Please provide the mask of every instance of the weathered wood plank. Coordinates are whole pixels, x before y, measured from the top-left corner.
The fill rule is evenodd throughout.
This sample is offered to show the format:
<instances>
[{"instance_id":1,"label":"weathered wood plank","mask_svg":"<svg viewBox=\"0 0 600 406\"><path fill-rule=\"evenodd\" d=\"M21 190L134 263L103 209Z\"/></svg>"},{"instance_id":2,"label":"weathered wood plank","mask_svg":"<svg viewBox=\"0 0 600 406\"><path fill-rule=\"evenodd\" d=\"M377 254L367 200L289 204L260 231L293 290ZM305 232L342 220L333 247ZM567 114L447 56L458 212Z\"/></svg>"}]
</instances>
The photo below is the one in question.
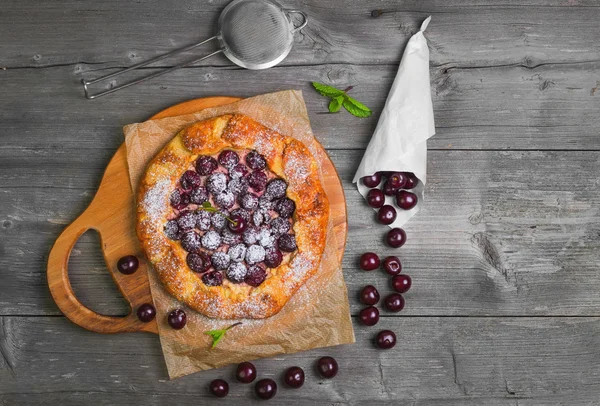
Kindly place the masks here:
<instances>
[{"instance_id":1,"label":"weathered wood plank","mask_svg":"<svg viewBox=\"0 0 600 406\"><path fill-rule=\"evenodd\" d=\"M375 328L356 327L357 344L311 351L255 361L260 377L272 377L281 383L280 375L287 366L298 365L306 370L306 383L300 390L292 390L281 386L275 399L277 404L292 400L296 403L368 404L432 405L524 405L593 404L600 396L600 385L596 377L600 371L600 324L598 318L384 318ZM157 336L145 334L100 335L82 330L63 318L51 317L24 318L3 317L1 322L3 334L0 338L4 364L0 363L0 403L36 402L48 404L78 404L91 401L95 404L125 405L135 401L135 396L143 396L144 403L161 404L201 403L210 399L205 386L214 378L223 377L230 382L230 396L223 403L253 403L252 386L233 382L233 366L192 375L168 382ZM328 381L318 378L313 370L316 359L325 354L333 355L341 366L337 378ZM398 333L399 345L394 349L383 352L372 347L369 341L376 332L386 327Z\"/></svg>"},{"instance_id":2,"label":"weathered wood plank","mask_svg":"<svg viewBox=\"0 0 600 406\"><path fill-rule=\"evenodd\" d=\"M528 66L551 62L575 62L600 60L600 47L596 33L600 9L595 1L564 2L559 0L526 2L513 1L495 2L471 1L370 1L357 3L351 0L320 1L284 1L286 6L304 10L309 16L310 24L296 39L294 49L284 63L288 65L334 63L397 63L406 42L427 15L433 15L433 21L427 32L432 50L433 65L487 66L503 64L520 64ZM96 1L93 5L72 0L60 3L10 0L3 2L0 29L3 45L0 66L20 66L35 67L83 62L94 63L108 62L115 66L129 65L214 35L218 14L230 0L221 0L210 2L149 0L123 3L117 0ZM230 65L224 56L204 62L210 65ZM201 52L187 53L183 59L192 59Z\"/></svg>"},{"instance_id":3,"label":"weathered wood plank","mask_svg":"<svg viewBox=\"0 0 600 406\"><path fill-rule=\"evenodd\" d=\"M374 129L396 71L396 66L339 65L280 67L265 71L250 71L228 68L202 68L186 69L173 73L166 82L160 80L147 82L114 95L90 101L84 99L79 81L83 66L0 71L0 86L4 95L0 100L0 131L3 141L0 158L3 162L17 155L27 159L39 155L60 154L62 149L77 148L89 149L104 148L115 150L122 140L122 125L144 120L153 113L172 104L202 96L223 95L253 96L260 93L296 88L303 90L314 130L326 148L341 149L365 148ZM598 131L600 127L600 91L596 92L600 62L571 65L547 65L532 70L521 67L503 67L479 69L431 68L432 94L438 134L429 142L430 149L556 149L600 150ZM316 93L309 83L314 80L330 83L343 88L349 85L355 86L351 93L374 110L374 116L366 119L356 119L345 112L326 114L328 101ZM30 89L25 98L22 89Z\"/></svg>"},{"instance_id":4,"label":"weathered wood plank","mask_svg":"<svg viewBox=\"0 0 600 406\"><path fill-rule=\"evenodd\" d=\"M539 152L431 151L429 158L429 180L423 209L406 227L409 239L405 247L399 250L406 272L414 277L414 287L407 295L408 304L404 314L413 315L600 315L598 267L600 260L600 196L599 192L600 152ZM45 280L46 255L53 241L68 222L72 221L91 199L102 170L97 158L62 150L63 154L72 156L68 165L55 165L63 159L41 154L37 160L10 159L11 175L0 178L0 195L6 204L0 205L0 280L0 300L2 315L35 315L60 314L50 299ZM350 231L344 265L354 313L361 308L354 296L363 285L373 283L388 293L386 278L382 272L366 273L357 269L357 259L362 252L373 250L387 256L397 251L385 247L381 239L387 228L374 222L372 210L366 206L350 181L363 152L338 150L330 153L342 177L348 201ZM100 279L103 267L96 240L87 237L80 244L72 259L74 278L81 291L98 310L111 314L123 314L122 302L111 283L110 278Z\"/></svg>"}]
</instances>

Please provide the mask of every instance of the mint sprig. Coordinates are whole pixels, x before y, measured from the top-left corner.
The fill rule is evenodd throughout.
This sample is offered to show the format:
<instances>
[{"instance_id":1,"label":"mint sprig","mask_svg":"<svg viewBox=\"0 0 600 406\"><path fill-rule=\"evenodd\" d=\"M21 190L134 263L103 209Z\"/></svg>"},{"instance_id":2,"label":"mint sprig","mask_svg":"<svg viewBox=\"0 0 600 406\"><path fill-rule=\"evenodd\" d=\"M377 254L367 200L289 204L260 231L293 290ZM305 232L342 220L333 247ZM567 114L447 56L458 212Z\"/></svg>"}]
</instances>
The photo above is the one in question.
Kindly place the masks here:
<instances>
[{"instance_id":1,"label":"mint sprig","mask_svg":"<svg viewBox=\"0 0 600 406\"><path fill-rule=\"evenodd\" d=\"M351 114L357 117L367 117L371 116L372 112L369 108L352 97L348 96L347 92L351 90L353 86L351 86L344 90L341 90L331 86L316 82L312 82L312 85L318 93L326 97L332 98L329 104L329 111L332 113L338 112L342 106Z\"/></svg>"},{"instance_id":2,"label":"mint sprig","mask_svg":"<svg viewBox=\"0 0 600 406\"><path fill-rule=\"evenodd\" d=\"M234 327L239 325L243 323L242 322L238 322L236 323L231 325L224 329L210 330L203 333L211 336L213 340L211 348L215 348L219 342L223 339L228 330L229 330Z\"/></svg>"},{"instance_id":3,"label":"mint sprig","mask_svg":"<svg viewBox=\"0 0 600 406\"><path fill-rule=\"evenodd\" d=\"M221 214L227 220L231 223L235 225L238 223L236 222L227 216L222 212L218 209L213 206L212 205L209 201L205 201L200 207L198 207L199 210L203 210L209 212L217 212Z\"/></svg>"}]
</instances>

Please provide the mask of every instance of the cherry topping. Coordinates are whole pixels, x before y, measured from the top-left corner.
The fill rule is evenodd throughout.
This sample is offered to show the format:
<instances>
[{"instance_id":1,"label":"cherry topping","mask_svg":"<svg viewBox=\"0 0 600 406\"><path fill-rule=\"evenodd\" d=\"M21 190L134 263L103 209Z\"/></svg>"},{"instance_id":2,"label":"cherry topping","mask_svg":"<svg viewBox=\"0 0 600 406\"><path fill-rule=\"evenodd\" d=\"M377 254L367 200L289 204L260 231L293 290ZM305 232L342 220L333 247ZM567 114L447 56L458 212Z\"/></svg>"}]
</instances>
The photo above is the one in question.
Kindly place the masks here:
<instances>
[{"instance_id":1,"label":"cherry topping","mask_svg":"<svg viewBox=\"0 0 600 406\"><path fill-rule=\"evenodd\" d=\"M401 274L394 276L391 281L393 289L400 293L405 293L410 289L412 281L411 280L410 276L402 274Z\"/></svg>"},{"instance_id":2,"label":"cherry topping","mask_svg":"<svg viewBox=\"0 0 600 406\"><path fill-rule=\"evenodd\" d=\"M246 222L249 222L250 220L250 212L247 210L242 208L238 208L234 210L231 213L232 216L239 216L243 218Z\"/></svg>"},{"instance_id":3,"label":"cherry topping","mask_svg":"<svg viewBox=\"0 0 600 406\"><path fill-rule=\"evenodd\" d=\"M211 216L209 212L202 210L198 210L196 213L196 227L202 231L206 231L210 229L211 225Z\"/></svg>"},{"instance_id":4,"label":"cherry topping","mask_svg":"<svg viewBox=\"0 0 600 406\"><path fill-rule=\"evenodd\" d=\"M231 179L228 185L228 191L232 193L235 197L239 195L247 192L248 188L248 183L246 179L242 178L234 178L232 179Z\"/></svg>"},{"instance_id":5,"label":"cherry topping","mask_svg":"<svg viewBox=\"0 0 600 406\"><path fill-rule=\"evenodd\" d=\"M231 261L231 259L229 255L223 252L218 251L213 253L211 256L211 262L213 267L217 270L223 270L227 269Z\"/></svg>"},{"instance_id":6,"label":"cherry topping","mask_svg":"<svg viewBox=\"0 0 600 406\"><path fill-rule=\"evenodd\" d=\"M178 210L181 210L185 208L190 203L190 199L189 195L185 193L178 189L176 189L171 193L170 198L170 203L172 207Z\"/></svg>"},{"instance_id":7,"label":"cherry topping","mask_svg":"<svg viewBox=\"0 0 600 406\"><path fill-rule=\"evenodd\" d=\"M185 313L182 309L173 309L168 315L168 323L172 328L177 330L181 329L185 326L187 321L187 317Z\"/></svg>"},{"instance_id":8,"label":"cherry topping","mask_svg":"<svg viewBox=\"0 0 600 406\"><path fill-rule=\"evenodd\" d=\"M264 157L262 155L255 151L249 151L245 158L246 163L251 169L256 170L261 170L266 168L266 161Z\"/></svg>"},{"instance_id":9,"label":"cherry topping","mask_svg":"<svg viewBox=\"0 0 600 406\"><path fill-rule=\"evenodd\" d=\"M190 202L194 204L200 205L207 201L209 197L208 192L206 188L202 186L199 186L191 191L189 195Z\"/></svg>"},{"instance_id":10,"label":"cherry topping","mask_svg":"<svg viewBox=\"0 0 600 406\"><path fill-rule=\"evenodd\" d=\"M137 311L137 316L139 320L145 323L152 321L155 317L156 315L156 311L153 305L151 304L145 303L140 306Z\"/></svg>"},{"instance_id":11,"label":"cherry topping","mask_svg":"<svg viewBox=\"0 0 600 406\"><path fill-rule=\"evenodd\" d=\"M214 250L218 248L221 243L221 236L216 231L212 230L207 232L202 236L201 241L202 247L203 247L208 250Z\"/></svg>"},{"instance_id":12,"label":"cherry topping","mask_svg":"<svg viewBox=\"0 0 600 406\"><path fill-rule=\"evenodd\" d=\"M181 242L182 248L186 251L190 252L194 252L200 249L201 245L201 237L196 231L190 231L183 234L181 238Z\"/></svg>"},{"instance_id":13,"label":"cherry topping","mask_svg":"<svg viewBox=\"0 0 600 406\"><path fill-rule=\"evenodd\" d=\"M164 230L165 234L169 239L173 240L177 240L180 238L180 234L178 225L176 220L171 220L166 223Z\"/></svg>"},{"instance_id":14,"label":"cherry topping","mask_svg":"<svg viewBox=\"0 0 600 406\"><path fill-rule=\"evenodd\" d=\"M187 170L182 176L180 180L180 184L182 189L187 192L191 191L193 189L200 187L202 180L200 176L197 172L191 170Z\"/></svg>"},{"instance_id":15,"label":"cherry topping","mask_svg":"<svg viewBox=\"0 0 600 406\"><path fill-rule=\"evenodd\" d=\"M375 173L375 174L361 178L362 183L366 186L370 188L374 188L374 187L378 186L381 181L381 177L380 173Z\"/></svg>"},{"instance_id":16,"label":"cherry topping","mask_svg":"<svg viewBox=\"0 0 600 406\"><path fill-rule=\"evenodd\" d=\"M229 258L230 256L231 261L238 262L240 262L244 260L246 251L246 246L243 244L237 244L229 247L228 252Z\"/></svg>"},{"instance_id":17,"label":"cherry topping","mask_svg":"<svg viewBox=\"0 0 600 406\"><path fill-rule=\"evenodd\" d=\"M214 199L216 205L221 208L224 209L230 209L235 203L235 198L234 194L230 191L224 191L224 192L217 194Z\"/></svg>"},{"instance_id":18,"label":"cherry topping","mask_svg":"<svg viewBox=\"0 0 600 406\"><path fill-rule=\"evenodd\" d=\"M253 287L257 287L263 283L267 276L265 269L259 264L249 266L246 275L244 279L244 282Z\"/></svg>"},{"instance_id":19,"label":"cherry topping","mask_svg":"<svg viewBox=\"0 0 600 406\"><path fill-rule=\"evenodd\" d=\"M258 381L255 386L255 392L258 397L265 400L269 400L275 396L277 391L277 385L275 381L267 378L268 379L263 379Z\"/></svg>"},{"instance_id":20,"label":"cherry topping","mask_svg":"<svg viewBox=\"0 0 600 406\"><path fill-rule=\"evenodd\" d=\"M404 173L407 178L406 184L403 187L403 189L412 189L418 185L419 181L417 177L411 172L406 172Z\"/></svg>"},{"instance_id":21,"label":"cherry topping","mask_svg":"<svg viewBox=\"0 0 600 406\"><path fill-rule=\"evenodd\" d=\"M286 385L292 388L300 388L304 383L305 379L305 375L303 369L296 366L294 366L289 368L285 371L284 378Z\"/></svg>"},{"instance_id":22,"label":"cherry topping","mask_svg":"<svg viewBox=\"0 0 600 406\"><path fill-rule=\"evenodd\" d=\"M245 177L248 173L249 172L247 167L243 164L239 163L230 169L229 173L232 178L241 178Z\"/></svg>"},{"instance_id":23,"label":"cherry topping","mask_svg":"<svg viewBox=\"0 0 600 406\"><path fill-rule=\"evenodd\" d=\"M373 306L368 306L360 311L359 316L361 323L367 326L372 326L376 324L379 320L379 312L377 308Z\"/></svg>"},{"instance_id":24,"label":"cherry topping","mask_svg":"<svg viewBox=\"0 0 600 406\"><path fill-rule=\"evenodd\" d=\"M407 238L406 234L404 230L400 228L393 228L387 232L386 240L387 244L391 247L396 248L402 247L405 243Z\"/></svg>"},{"instance_id":25,"label":"cherry topping","mask_svg":"<svg viewBox=\"0 0 600 406\"><path fill-rule=\"evenodd\" d=\"M210 286L218 286L222 285L223 281L223 275L221 272L217 271L211 271L213 272L209 272L202 275L202 280L205 285Z\"/></svg>"},{"instance_id":26,"label":"cherry topping","mask_svg":"<svg viewBox=\"0 0 600 406\"><path fill-rule=\"evenodd\" d=\"M258 197L255 195L251 193L246 193L241 195L238 199L241 207L247 210L255 210L258 205Z\"/></svg>"},{"instance_id":27,"label":"cherry topping","mask_svg":"<svg viewBox=\"0 0 600 406\"><path fill-rule=\"evenodd\" d=\"M378 213L378 217L379 221L383 224L388 225L394 222L396 218L397 214L397 213L393 206L389 205L384 205L379 209Z\"/></svg>"},{"instance_id":28,"label":"cherry topping","mask_svg":"<svg viewBox=\"0 0 600 406\"><path fill-rule=\"evenodd\" d=\"M414 193L402 190L397 193L396 198L396 202L399 207L404 210L409 210L416 206L417 202L417 197Z\"/></svg>"},{"instance_id":29,"label":"cherry topping","mask_svg":"<svg viewBox=\"0 0 600 406\"><path fill-rule=\"evenodd\" d=\"M208 177L206 182L206 186L208 190L211 194L216 195L225 191L227 187L227 177L225 174L218 172L219 173L214 173Z\"/></svg>"},{"instance_id":30,"label":"cherry topping","mask_svg":"<svg viewBox=\"0 0 600 406\"><path fill-rule=\"evenodd\" d=\"M274 234L279 236L280 235L285 234L291 229L291 225L289 221L285 218L280 217L274 218L270 224L271 229Z\"/></svg>"},{"instance_id":31,"label":"cherry topping","mask_svg":"<svg viewBox=\"0 0 600 406\"><path fill-rule=\"evenodd\" d=\"M224 228L227 221L226 216L229 214L225 211L220 211L222 212L216 212L212 213L211 220L212 225L215 229L220 230Z\"/></svg>"},{"instance_id":32,"label":"cherry topping","mask_svg":"<svg viewBox=\"0 0 600 406\"><path fill-rule=\"evenodd\" d=\"M179 228L179 230L184 231L190 231L196 226L197 218L195 213L190 211L186 211L181 213L177 220L177 224Z\"/></svg>"},{"instance_id":33,"label":"cherry topping","mask_svg":"<svg viewBox=\"0 0 600 406\"><path fill-rule=\"evenodd\" d=\"M385 198L384 194L381 190L377 189L372 189L367 193L367 197L366 197L368 205L374 208L379 208L383 206L385 202Z\"/></svg>"},{"instance_id":34,"label":"cherry topping","mask_svg":"<svg viewBox=\"0 0 600 406\"><path fill-rule=\"evenodd\" d=\"M249 362L243 362L238 365L236 373L236 378L239 382L244 383L251 383L256 379L257 373L255 366Z\"/></svg>"},{"instance_id":35,"label":"cherry topping","mask_svg":"<svg viewBox=\"0 0 600 406\"><path fill-rule=\"evenodd\" d=\"M246 251L245 260L250 265L262 262L265 258L265 249L261 246L256 244L248 247Z\"/></svg>"},{"instance_id":36,"label":"cherry topping","mask_svg":"<svg viewBox=\"0 0 600 406\"><path fill-rule=\"evenodd\" d=\"M377 269L380 265L380 260L376 253L370 252L365 252L367 253L362 254L360 258L360 266L363 270L370 271Z\"/></svg>"},{"instance_id":37,"label":"cherry topping","mask_svg":"<svg viewBox=\"0 0 600 406\"><path fill-rule=\"evenodd\" d=\"M265 259L264 261L268 268L274 268L278 267L281 263L283 259L283 255L280 250L274 247L266 248Z\"/></svg>"},{"instance_id":38,"label":"cherry topping","mask_svg":"<svg viewBox=\"0 0 600 406\"><path fill-rule=\"evenodd\" d=\"M334 358L329 356L325 356L320 358L317 363L317 369L319 373L323 378L330 379L336 376L338 372L338 363Z\"/></svg>"},{"instance_id":39,"label":"cherry topping","mask_svg":"<svg viewBox=\"0 0 600 406\"><path fill-rule=\"evenodd\" d=\"M261 210L265 212L266 212L273 209L275 205L275 203L270 196L265 191L265 195L264 193L263 196L259 197L259 201L258 205Z\"/></svg>"},{"instance_id":40,"label":"cherry topping","mask_svg":"<svg viewBox=\"0 0 600 406\"><path fill-rule=\"evenodd\" d=\"M211 381L209 385L209 390L211 394L217 397L222 398L228 395L229 390L229 386L227 382L225 380L221 379L216 379L212 381Z\"/></svg>"},{"instance_id":41,"label":"cherry topping","mask_svg":"<svg viewBox=\"0 0 600 406\"><path fill-rule=\"evenodd\" d=\"M256 192L260 192L264 190L266 186L267 182L267 176L264 172L260 171L255 171L248 175L247 179L249 186L253 188Z\"/></svg>"},{"instance_id":42,"label":"cherry topping","mask_svg":"<svg viewBox=\"0 0 600 406\"><path fill-rule=\"evenodd\" d=\"M226 274L229 280L235 283L239 283L243 282L247 274L247 267L241 262L232 262L227 269Z\"/></svg>"},{"instance_id":43,"label":"cherry topping","mask_svg":"<svg viewBox=\"0 0 600 406\"><path fill-rule=\"evenodd\" d=\"M377 334L376 341L377 346L382 349L390 349L394 347L396 343L396 337L395 333L389 330L382 330Z\"/></svg>"},{"instance_id":44,"label":"cherry topping","mask_svg":"<svg viewBox=\"0 0 600 406\"><path fill-rule=\"evenodd\" d=\"M385 297L384 301L384 305L386 309L393 312L397 312L401 311L404 307L405 305L405 301L402 295L398 293L393 293Z\"/></svg>"},{"instance_id":45,"label":"cherry topping","mask_svg":"<svg viewBox=\"0 0 600 406\"><path fill-rule=\"evenodd\" d=\"M236 234L240 234L244 232L246 229L248 225L247 221L241 216L239 214L235 214L230 217L231 221L229 222L228 223L228 227L232 232Z\"/></svg>"},{"instance_id":46,"label":"cherry topping","mask_svg":"<svg viewBox=\"0 0 600 406\"><path fill-rule=\"evenodd\" d=\"M210 269L211 263L210 259L203 253L193 253L188 253L186 258L186 262L188 266L192 271L200 273L206 272Z\"/></svg>"},{"instance_id":47,"label":"cherry topping","mask_svg":"<svg viewBox=\"0 0 600 406\"><path fill-rule=\"evenodd\" d=\"M277 178L271 180L267 183L266 188L265 194L269 196L270 198L275 199L279 199L284 197L286 193L287 189L287 183L283 179Z\"/></svg>"},{"instance_id":48,"label":"cherry topping","mask_svg":"<svg viewBox=\"0 0 600 406\"><path fill-rule=\"evenodd\" d=\"M205 176L212 174L216 170L218 166L217 161L213 157L209 156L200 156L196 162L196 170L200 175Z\"/></svg>"},{"instance_id":49,"label":"cherry topping","mask_svg":"<svg viewBox=\"0 0 600 406\"><path fill-rule=\"evenodd\" d=\"M294 201L286 197L285 197L277 201L275 205L275 210L279 215L280 217L287 218L291 218L295 210L296 206Z\"/></svg>"},{"instance_id":50,"label":"cherry topping","mask_svg":"<svg viewBox=\"0 0 600 406\"><path fill-rule=\"evenodd\" d=\"M402 269L401 263L398 257L394 256L389 256L384 259L383 265L385 272L391 275L396 275L400 273Z\"/></svg>"},{"instance_id":51,"label":"cherry topping","mask_svg":"<svg viewBox=\"0 0 600 406\"><path fill-rule=\"evenodd\" d=\"M132 274L137 271L139 265L139 261L137 257L133 255L128 255L119 259L117 263L117 269L123 274L128 275Z\"/></svg>"},{"instance_id":52,"label":"cherry topping","mask_svg":"<svg viewBox=\"0 0 600 406\"><path fill-rule=\"evenodd\" d=\"M221 235L222 243L231 246L239 244L242 242L241 236L237 234L234 234L229 228L225 228L221 231Z\"/></svg>"},{"instance_id":53,"label":"cherry topping","mask_svg":"<svg viewBox=\"0 0 600 406\"><path fill-rule=\"evenodd\" d=\"M360 301L365 304L368 305L374 305L378 303L380 299L380 295L377 289L372 285L367 285L361 290L360 295Z\"/></svg>"},{"instance_id":54,"label":"cherry topping","mask_svg":"<svg viewBox=\"0 0 600 406\"><path fill-rule=\"evenodd\" d=\"M278 238L278 246L281 251L288 252L292 252L296 250L297 248L296 240L294 235L286 234L282 235Z\"/></svg>"},{"instance_id":55,"label":"cherry topping","mask_svg":"<svg viewBox=\"0 0 600 406\"><path fill-rule=\"evenodd\" d=\"M239 158L238 154L234 151L230 150L224 150L219 154L218 159L219 164L227 168L232 168L239 162Z\"/></svg>"},{"instance_id":56,"label":"cherry topping","mask_svg":"<svg viewBox=\"0 0 600 406\"><path fill-rule=\"evenodd\" d=\"M404 173L395 172L397 173L392 173L388 178L388 183L389 181L391 187L395 189L399 189L403 187L406 184L407 178Z\"/></svg>"}]
</instances>

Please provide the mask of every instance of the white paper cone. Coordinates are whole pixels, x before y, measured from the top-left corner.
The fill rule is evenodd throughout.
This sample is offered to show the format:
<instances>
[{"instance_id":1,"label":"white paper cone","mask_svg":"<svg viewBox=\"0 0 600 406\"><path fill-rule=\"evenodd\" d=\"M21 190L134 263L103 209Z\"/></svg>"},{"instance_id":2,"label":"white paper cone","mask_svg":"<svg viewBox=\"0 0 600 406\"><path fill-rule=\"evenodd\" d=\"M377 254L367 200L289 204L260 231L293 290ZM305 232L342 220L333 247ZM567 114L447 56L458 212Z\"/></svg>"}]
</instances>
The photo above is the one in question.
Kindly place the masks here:
<instances>
[{"instance_id":1,"label":"white paper cone","mask_svg":"<svg viewBox=\"0 0 600 406\"><path fill-rule=\"evenodd\" d=\"M360 178L382 171L413 172L420 180L419 185L411 191L418 196L418 204L412 209L407 211L398 209L394 201L394 197L386 196L386 204L394 205L398 210L398 217L389 227L401 227L418 211L423 200L423 189L426 182L427 147L426 140L435 134L435 128L429 78L429 50L423 33L431 19L430 15L422 24L419 32L412 36L406 47L396 76L375 130L353 180L357 185L359 191L365 198L369 189L360 182Z\"/></svg>"}]
</instances>

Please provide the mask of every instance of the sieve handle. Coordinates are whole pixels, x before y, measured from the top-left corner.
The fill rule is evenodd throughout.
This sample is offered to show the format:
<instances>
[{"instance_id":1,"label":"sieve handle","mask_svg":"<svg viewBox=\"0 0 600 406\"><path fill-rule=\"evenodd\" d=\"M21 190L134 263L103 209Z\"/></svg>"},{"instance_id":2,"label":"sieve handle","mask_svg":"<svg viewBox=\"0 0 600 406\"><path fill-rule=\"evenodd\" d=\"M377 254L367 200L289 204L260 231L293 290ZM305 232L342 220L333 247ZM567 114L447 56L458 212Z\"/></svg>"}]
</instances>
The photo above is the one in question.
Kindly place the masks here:
<instances>
[{"instance_id":1,"label":"sieve handle","mask_svg":"<svg viewBox=\"0 0 600 406\"><path fill-rule=\"evenodd\" d=\"M290 14L298 14L302 16L302 23L297 26L295 24L292 33L295 33L301 30L306 26L308 22L308 18L306 14L302 11L293 9L287 9L289 10L285 10L290 18L291 18Z\"/></svg>"},{"instance_id":2,"label":"sieve handle","mask_svg":"<svg viewBox=\"0 0 600 406\"><path fill-rule=\"evenodd\" d=\"M180 49L175 50L146 61L141 62L121 70L89 81L84 79L81 82L83 86L86 99L94 99L117 91L122 89L145 81L162 75L203 60L223 52L223 48L209 54L193 60L179 64L167 69L118 86L105 91L94 94L91 94L88 88L89 85L115 77L136 69L146 66L150 64L181 53L191 50L212 40L217 39L217 35L207 39Z\"/></svg>"}]
</instances>

